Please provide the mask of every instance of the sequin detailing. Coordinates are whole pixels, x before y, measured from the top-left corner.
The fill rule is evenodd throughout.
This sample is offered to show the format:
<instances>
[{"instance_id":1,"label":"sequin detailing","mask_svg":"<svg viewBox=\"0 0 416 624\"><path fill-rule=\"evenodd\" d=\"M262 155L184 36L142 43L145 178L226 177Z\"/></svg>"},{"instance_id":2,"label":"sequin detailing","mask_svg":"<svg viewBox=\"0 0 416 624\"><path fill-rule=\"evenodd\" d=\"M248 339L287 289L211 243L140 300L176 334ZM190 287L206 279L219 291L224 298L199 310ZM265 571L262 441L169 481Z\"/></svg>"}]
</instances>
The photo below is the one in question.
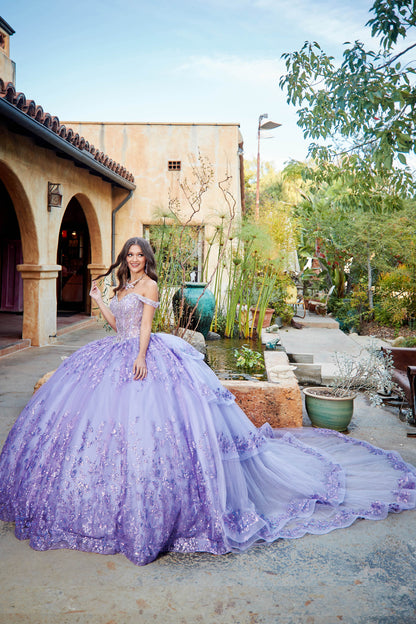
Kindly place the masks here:
<instances>
[{"instance_id":1,"label":"sequin detailing","mask_svg":"<svg viewBox=\"0 0 416 624\"><path fill-rule=\"evenodd\" d=\"M120 341L135 337L139 337L144 305L147 304L155 308L159 307L159 303L145 297L136 293L126 293L119 302L117 295L110 301L110 308L116 318L117 332L117 340Z\"/></svg>"},{"instance_id":2,"label":"sequin detailing","mask_svg":"<svg viewBox=\"0 0 416 624\"><path fill-rule=\"evenodd\" d=\"M132 367L140 346L140 329L144 306L158 304L135 293L129 293L120 300L112 299L111 307L117 322L118 335L88 344L65 360L49 381L32 397L10 432L0 457L0 519L15 522L17 538L28 539L34 549L68 548L108 554L120 552L139 566L151 562L161 553L205 551L218 554L244 550L255 542L300 537L306 533L322 533L350 525L356 518L383 519L388 513L416 507L416 470L393 451L385 451L333 431L319 430L272 430L269 424L256 429L236 404L233 395L223 387L195 349L180 338L165 334L152 334L146 356L148 375L144 380L133 380Z\"/></svg>"},{"instance_id":3,"label":"sequin detailing","mask_svg":"<svg viewBox=\"0 0 416 624\"><path fill-rule=\"evenodd\" d=\"M265 437L258 429L254 431L249 431L247 435L234 435L221 432L218 437L219 447L224 458L230 458L230 457L243 459L255 453L258 453L258 450L267 443L267 439Z\"/></svg>"}]
</instances>

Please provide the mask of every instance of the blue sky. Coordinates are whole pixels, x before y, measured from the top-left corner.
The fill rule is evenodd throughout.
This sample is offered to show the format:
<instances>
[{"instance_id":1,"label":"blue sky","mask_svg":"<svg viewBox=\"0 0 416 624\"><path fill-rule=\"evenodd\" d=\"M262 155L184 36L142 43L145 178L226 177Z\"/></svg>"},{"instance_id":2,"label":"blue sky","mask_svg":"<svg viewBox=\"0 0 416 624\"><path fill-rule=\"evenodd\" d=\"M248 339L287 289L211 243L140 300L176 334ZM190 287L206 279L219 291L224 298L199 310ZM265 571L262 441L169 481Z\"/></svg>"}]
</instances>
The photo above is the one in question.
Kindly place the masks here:
<instances>
[{"instance_id":1,"label":"blue sky","mask_svg":"<svg viewBox=\"0 0 416 624\"><path fill-rule=\"evenodd\" d=\"M283 126L262 138L261 149L262 160L270 160L279 168L291 158L305 159L308 147L296 123L295 111L287 102L278 85L279 76L285 71L282 53L298 50L306 40L318 41L325 50L340 59L344 41L369 40L369 28L364 28L373 2L368 0L203 0L58 0L54 2L25 0L2 0L1 15L16 32L11 39L11 57L17 64L17 89L61 120L163 122L238 122L241 126L247 160L255 157L257 149L257 126L259 114L265 113Z\"/></svg>"}]
</instances>

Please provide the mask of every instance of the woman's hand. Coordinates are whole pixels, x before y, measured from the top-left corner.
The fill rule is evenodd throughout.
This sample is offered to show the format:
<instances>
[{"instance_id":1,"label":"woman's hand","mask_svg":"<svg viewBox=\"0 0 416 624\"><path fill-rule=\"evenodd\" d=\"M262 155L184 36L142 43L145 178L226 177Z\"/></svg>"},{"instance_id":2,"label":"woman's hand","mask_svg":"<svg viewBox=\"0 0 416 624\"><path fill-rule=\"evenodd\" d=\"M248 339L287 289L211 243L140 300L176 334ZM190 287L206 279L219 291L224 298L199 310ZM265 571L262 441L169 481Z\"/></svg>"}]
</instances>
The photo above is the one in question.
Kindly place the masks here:
<instances>
[{"instance_id":1,"label":"woman's hand","mask_svg":"<svg viewBox=\"0 0 416 624\"><path fill-rule=\"evenodd\" d=\"M134 379L137 380L144 379L147 375L147 367L145 357L139 355L134 362L133 367L133 371Z\"/></svg>"},{"instance_id":2,"label":"woman's hand","mask_svg":"<svg viewBox=\"0 0 416 624\"><path fill-rule=\"evenodd\" d=\"M97 283L93 279L91 289L89 295L90 293L91 298L98 302L102 300L102 297L101 292L97 285Z\"/></svg>"}]
</instances>

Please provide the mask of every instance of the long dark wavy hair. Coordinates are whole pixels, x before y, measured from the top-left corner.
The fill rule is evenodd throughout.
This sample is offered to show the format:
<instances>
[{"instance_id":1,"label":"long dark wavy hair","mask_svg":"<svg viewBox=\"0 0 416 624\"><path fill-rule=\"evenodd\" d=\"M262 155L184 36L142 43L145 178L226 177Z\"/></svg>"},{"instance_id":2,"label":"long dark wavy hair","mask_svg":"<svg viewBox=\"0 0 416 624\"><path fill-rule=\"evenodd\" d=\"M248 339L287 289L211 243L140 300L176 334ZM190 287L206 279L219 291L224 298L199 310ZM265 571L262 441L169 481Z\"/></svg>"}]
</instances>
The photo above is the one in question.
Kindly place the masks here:
<instances>
[{"instance_id":1,"label":"long dark wavy hair","mask_svg":"<svg viewBox=\"0 0 416 624\"><path fill-rule=\"evenodd\" d=\"M158 278L156 267L156 263L153 250L148 241L143 238L137 237L132 237L126 241L117 257L116 262L112 264L107 272L97 277L99 279L108 275L115 269L117 268L116 274L118 281L118 285L114 290L114 294L123 288L131 277L129 268L126 259L130 248L134 245L139 245L146 259L145 271L150 278L157 282Z\"/></svg>"}]
</instances>

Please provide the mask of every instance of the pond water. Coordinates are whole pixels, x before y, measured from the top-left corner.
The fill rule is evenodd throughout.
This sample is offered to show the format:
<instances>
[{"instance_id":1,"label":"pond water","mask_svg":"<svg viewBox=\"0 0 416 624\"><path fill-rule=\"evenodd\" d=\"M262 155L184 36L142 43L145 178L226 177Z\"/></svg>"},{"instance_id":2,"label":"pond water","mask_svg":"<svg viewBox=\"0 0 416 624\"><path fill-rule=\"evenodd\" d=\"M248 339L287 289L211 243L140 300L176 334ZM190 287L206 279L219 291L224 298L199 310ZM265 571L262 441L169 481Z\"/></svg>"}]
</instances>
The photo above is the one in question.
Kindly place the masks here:
<instances>
[{"instance_id":1,"label":"pond water","mask_svg":"<svg viewBox=\"0 0 416 624\"><path fill-rule=\"evenodd\" d=\"M239 348L244 345L255 351L263 354L263 348L260 340L253 340L234 338L223 338L219 340L212 340L206 341L207 353L207 363L214 371L220 379L267 381L267 375L264 369L256 369L246 370L237 368L234 354L234 350ZM264 360L262 357L262 362L264 365Z\"/></svg>"}]
</instances>

